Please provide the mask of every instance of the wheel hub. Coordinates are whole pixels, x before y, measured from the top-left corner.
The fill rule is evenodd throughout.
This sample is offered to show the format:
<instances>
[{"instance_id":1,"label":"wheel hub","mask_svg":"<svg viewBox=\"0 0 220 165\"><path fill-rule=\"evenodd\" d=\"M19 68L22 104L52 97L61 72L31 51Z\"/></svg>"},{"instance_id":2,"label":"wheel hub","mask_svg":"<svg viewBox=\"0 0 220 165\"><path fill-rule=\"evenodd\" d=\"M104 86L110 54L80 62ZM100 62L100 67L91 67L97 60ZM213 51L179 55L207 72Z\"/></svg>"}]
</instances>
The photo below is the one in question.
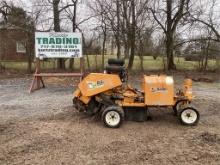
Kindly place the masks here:
<instances>
[{"instance_id":1,"label":"wheel hub","mask_svg":"<svg viewBox=\"0 0 220 165\"><path fill-rule=\"evenodd\" d=\"M186 115L189 119L191 117L190 113L187 113Z\"/></svg>"},{"instance_id":2,"label":"wheel hub","mask_svg":"<svg viewBox=\"0 0 220 165\"><path fill-rule=\"evenodd\" d=\"M196 121L198 116L197 116L196 112L191 109L188 109L186 110L181 114L182 120L186 123L190 124L195 122Z\"/></svg>"},{"instance_id":3,"label":"wheel hub","mask_svg":"<svg viewBox=\"0 0 220 165\"><path fill-rule=\"evenodd\" d=\"M106 121L109 125L113 126L117 125L120 121L120 116L117 112L113 111L109 111L106 115Z\"/></svg>"}]
</instances>

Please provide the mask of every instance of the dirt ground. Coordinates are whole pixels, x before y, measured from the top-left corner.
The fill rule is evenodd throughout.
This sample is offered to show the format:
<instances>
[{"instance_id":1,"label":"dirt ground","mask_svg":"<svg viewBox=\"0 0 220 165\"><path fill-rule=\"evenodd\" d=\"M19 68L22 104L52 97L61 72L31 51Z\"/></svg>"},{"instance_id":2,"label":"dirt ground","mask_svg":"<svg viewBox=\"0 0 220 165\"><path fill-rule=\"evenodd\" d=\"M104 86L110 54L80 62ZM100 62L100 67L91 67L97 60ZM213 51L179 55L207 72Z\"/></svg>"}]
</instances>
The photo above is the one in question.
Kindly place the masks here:
<instances>
[{"instance_id":1,"label":"dirt ground","mask_svg":"<svg viewBox=\"0 0 220 165\"><path fill-rule=\"evenodd\" d=\"M120 129L109 129L103 126L102 122L98 119L93 117L88 117L74 110L71 99L74 88L61 81L57 84L50 80L46 80L47 88L29 94L28 89L32 78L28 76L0 76L0 164L69 164L113 164L171 164L216 164L220 165L220 87L219 74L215 73L210 73L205 75L194 73L193 74L187 73L191 78L200 77L204 77L213 80L213 82L193 82L193 90L196 96L195 103L201 115L200 123L196 126L192 127L187 127L180 124L177 117L173 116L171 109L150 110L153 117L153 121L137 122L125 121ZM178 86L180 86L185 75L184 73L175 73L174 77ZM141 75L132 75L132 83L138 86L141 80Z\"/></svg>"}]
</instances>

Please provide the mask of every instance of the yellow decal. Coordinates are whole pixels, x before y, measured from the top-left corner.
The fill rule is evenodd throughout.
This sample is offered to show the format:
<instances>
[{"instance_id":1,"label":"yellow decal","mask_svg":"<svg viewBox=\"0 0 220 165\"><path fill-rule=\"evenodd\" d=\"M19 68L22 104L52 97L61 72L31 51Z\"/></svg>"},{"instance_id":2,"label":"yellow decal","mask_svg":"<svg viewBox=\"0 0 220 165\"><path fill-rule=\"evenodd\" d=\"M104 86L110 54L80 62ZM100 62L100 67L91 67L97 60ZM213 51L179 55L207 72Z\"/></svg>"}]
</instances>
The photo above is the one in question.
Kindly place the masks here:
<instances>
[{"instance_id":1,"label":"yellow decal","mask_svg":"<svg viewBox=\"0 0 220 165\"><path fill-rule=\"evenodd\" d=\"M87 81L88 87L90 89L94 89L99 88L104 86L104 81L102 80L100 80L95 82L89 81Z\"/></svg>"}]
</instances>

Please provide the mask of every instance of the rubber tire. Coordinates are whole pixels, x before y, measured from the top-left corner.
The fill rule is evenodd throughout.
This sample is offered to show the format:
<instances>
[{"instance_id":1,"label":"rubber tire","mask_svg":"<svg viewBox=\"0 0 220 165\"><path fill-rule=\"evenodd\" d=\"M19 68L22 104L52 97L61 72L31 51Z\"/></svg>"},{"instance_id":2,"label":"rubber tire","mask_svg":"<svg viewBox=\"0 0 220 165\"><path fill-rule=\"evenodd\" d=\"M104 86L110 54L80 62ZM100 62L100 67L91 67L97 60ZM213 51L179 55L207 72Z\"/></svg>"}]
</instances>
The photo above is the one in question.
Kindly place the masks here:
<instances>
[{"instance_id":1,"label":"rubber tire","mask_svg":"<svg viewBox=\"0 0 220 165\"><path fill-rule=\"evenodd\" d=\"M174 111L173 115L175 116L178 116L178 112L175 106L173 106L173 113Z\"/></svg>"},{"instance_id":2,"label":"rubber tire","mask_svg":"<svg viewBox=\"0 0 220 165\"><path fill-rule=\"evenodd\" d=\"M111 128L119 128L122 124L124 120L124 116L125 116L124 114L124 110L119 106L108 106L107 108L103 110L101 117L102 120L105 126ZM105 117L106 115L109 111L114 111L118 113L120 117L120 121L117 125L113 126L109 125L106 121L105 119L107 118Z\"/></svg>"},{"instance_id":3,"label":"rubber tire","mask_svg":"<svg viewBox=\"0 0 220 165\"><path fill-rule=\"evenodd\" d=\"M187 101L185 100L181 100L177 101L173 107L174 116L178 116L178 111L177 106L180 102Z\"/></svg>"},{"instance_id":4,"label":"rubber tire","mask_svg":"<svg viewBox=\"0 0 220 165\"><path fill-rule=\"evenodd\" d=\"M198 124L200 118L200 114L199 113L195 108L191 107L187 107L183 109L182 109L179 115L179 119L182 124L188 126L194 126ZM188 110L186 109L190 109L195 111L197 115L197 118L194 123L188 124L190 123L186 123L182 120L181 115L185 110Z\"/></svg>"},{"instance_id":5,"label":"rubber tire","mask_svg":"<svg viewBox=\"0 0 220 165\"><path fill-rule=\"evenodd\" d=\"M111 65L123 66L125 62L123 59L115 59L112 58L108 59L108 64Z\"/></svg>"},{"instance_id":6,"label":"rubber tire","mask_svg":"<svg viewBox=\"0 0 220 165\"><path fill-rule=\"evenodd\" d=\"M94 97L92 98L91 99L88 103L89 104L85 105L86 107L86 114L89 116L93 116L98 113L100 109L99 104L95 99Z\"/></svg>"},{"instance_id":7,"label":"rubber tire","mask_svg":"<svg viewBox=\"0 0 220 165\"><path fill-rule=\"evenodd\" d=\"M125 71L125 68L122 66L109 65L108 64L105 68L107 72L120 72L118 73Z\"/></svg>"}]
</instances>

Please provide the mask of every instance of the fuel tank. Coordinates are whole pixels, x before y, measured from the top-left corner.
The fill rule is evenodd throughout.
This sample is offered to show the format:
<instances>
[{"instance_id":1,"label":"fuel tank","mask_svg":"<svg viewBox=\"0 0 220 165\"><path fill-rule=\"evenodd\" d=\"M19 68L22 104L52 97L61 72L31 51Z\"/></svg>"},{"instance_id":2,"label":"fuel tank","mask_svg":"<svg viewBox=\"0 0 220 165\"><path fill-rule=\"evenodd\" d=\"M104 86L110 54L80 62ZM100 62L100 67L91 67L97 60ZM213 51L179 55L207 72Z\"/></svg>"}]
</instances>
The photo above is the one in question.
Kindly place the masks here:
<instances>
[{"instance_id":1,"label":"fuel tank","mask_svg":"<svg viewBox=\"0 0 220 165\"><path fill-rule=\"evenodd\" d=\"M83 96L93 96L95 95L122 85L122 83L118 75L113 74L95 73L91 73L83 79L79 84L78 86Z\"/></svg>"},{"instance_id":2,"label":"fuel tank","mask_svg":"<svg viewBox=\"0 0 220 165\"><path fill-rule=\"evenodd\" d=\"M164 75L159 75L161 76L156 75L153 75L149 76L144 76L144 81L143 88L145 95L145 103L146 105L159 106L163 106L174 105L174 84L173 77Z\"/></svg>"}]
</instances>

